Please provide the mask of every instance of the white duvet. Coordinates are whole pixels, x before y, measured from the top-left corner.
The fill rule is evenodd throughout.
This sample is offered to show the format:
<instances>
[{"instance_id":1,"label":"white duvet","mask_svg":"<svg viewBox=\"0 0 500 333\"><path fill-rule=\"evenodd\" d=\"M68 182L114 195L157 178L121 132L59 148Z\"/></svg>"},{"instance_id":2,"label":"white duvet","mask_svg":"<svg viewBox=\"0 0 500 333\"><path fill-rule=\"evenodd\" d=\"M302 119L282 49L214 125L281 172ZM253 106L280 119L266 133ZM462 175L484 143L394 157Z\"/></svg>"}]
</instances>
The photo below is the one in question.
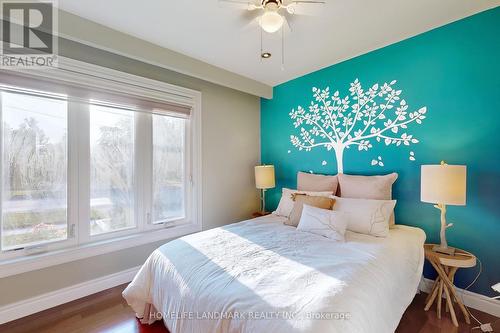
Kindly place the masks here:
<instances>
[{"instance_id":1,"label":"white duvet","mask_svg":"<svg viewBox=\"0 0 500 333\"><path fill-rule=\"evenodd\" d=\"M153 252L123 294L136 313L142 315L146 304L152 304L163 316L163 321L171 333L184 332L372 332L379 333L394 332L403 313L414 297L422 273L424 233L421 229L397 225L386 238L382 238L347 232L345 242L338 242L316 235L299 231L294 227L283 225L284 218L271 215L183 237L165 244Z\"/></svg>"}]
</instances>

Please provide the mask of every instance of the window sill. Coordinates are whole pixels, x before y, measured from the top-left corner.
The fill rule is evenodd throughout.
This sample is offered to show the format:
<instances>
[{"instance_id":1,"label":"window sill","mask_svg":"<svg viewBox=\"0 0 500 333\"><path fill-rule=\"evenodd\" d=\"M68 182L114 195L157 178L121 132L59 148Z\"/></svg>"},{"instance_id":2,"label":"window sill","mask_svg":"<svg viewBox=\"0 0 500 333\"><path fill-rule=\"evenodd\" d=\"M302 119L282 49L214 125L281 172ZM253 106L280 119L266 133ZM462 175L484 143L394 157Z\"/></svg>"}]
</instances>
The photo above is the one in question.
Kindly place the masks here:
<instances>
[{"instance_id":1,"label":"window sill","mask_svg":"<svg viewBox=\"0 0 500 333\"><path fill-rule=\"evenodd\" d=\"M163 240L168 240L201 231L201 226L196 224L185 224L172 227L168 227L164 228L112 239L100 241L54 251L41 253L0 261L0 278L6 277L61 264L129 248Z\"/></svg>"}]
</instances>

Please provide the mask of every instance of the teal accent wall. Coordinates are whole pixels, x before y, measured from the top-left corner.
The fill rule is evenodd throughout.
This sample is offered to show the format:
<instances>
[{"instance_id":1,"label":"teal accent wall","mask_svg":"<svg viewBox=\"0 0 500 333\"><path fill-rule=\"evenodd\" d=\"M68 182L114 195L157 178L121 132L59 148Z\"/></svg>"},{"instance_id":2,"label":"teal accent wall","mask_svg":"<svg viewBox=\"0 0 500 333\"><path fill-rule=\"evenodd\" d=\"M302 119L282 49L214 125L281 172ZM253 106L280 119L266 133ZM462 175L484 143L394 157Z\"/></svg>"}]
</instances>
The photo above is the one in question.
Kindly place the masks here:
<instances>
[{"instance_id":1,"label":"teal accent wall","mask_svg":"<svg viewBox=\"0 0 500 333\"><path fill-rule=\"evenodd\" d=\"M316 173L337 174L337 165L334 152L321 147L308 152L300 151L290 143L290 134L299 135L299 129L294 128L289 112L300 105L307 109L312 99L312 87L325 88L329 86L331 91L339 90L341 96L349 95L349 85L357 78L367 88L375 84L397 80L397 89L402 89L404 98L410 106L408 111L415 111L423 106L427 107L426 119L419 125L411 125L407 130L421 141L416 145L400 147L373 142L373 149L359 152L355 147L344 153L344 174L386 174L394 171L400 174L394 188L394 196L398 201L396 209L397 223L421 227L426 232L428 242L439 242L439 212L429 204L420 202L420 164L436 164L443 160L451 164L466 164L468 169L467 206L448 206L448 220L455 225L446 232L449 244L472 252L483 262L483 273L471 290L489 296L496 295L490 286L500 281L500 6L417 36L287 82L274 88L274 99L261 99L261 146L262 162L276 166L277 187L267 193L268 209L276 208L282 187L295 187L297 171L312 171ZM456 278L458 287L466 287L478 272L477 268L459 270ZM371 166L371 160L382 157L384 166ZM433 270L426 266L425 275L433 278ZM409 161L409 151L414 151L416 161Z\"/></svg>"}]
</instances>

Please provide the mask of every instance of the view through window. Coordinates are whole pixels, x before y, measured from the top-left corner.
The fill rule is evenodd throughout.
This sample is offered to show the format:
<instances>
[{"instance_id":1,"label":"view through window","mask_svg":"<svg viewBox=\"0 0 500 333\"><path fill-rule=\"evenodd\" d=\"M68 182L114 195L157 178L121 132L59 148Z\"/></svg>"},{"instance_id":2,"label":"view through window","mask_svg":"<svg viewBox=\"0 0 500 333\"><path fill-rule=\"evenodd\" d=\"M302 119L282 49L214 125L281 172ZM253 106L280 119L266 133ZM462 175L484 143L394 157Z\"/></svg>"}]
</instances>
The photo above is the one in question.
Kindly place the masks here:
<instances>
[{"instance_id":1,"label":"view through window","mask_svg":"<svg viewBox=\"0 0 500 333\"><path fill-rule=\"evenodd\" d=\"M153 114L153 218L153 223L160 223L175 219L185 217L184 199L185 195L185 129L185 119Z\"/></svg>"},{"instance_id":2,"label":"view through window","mask_svg":"<svg viewBox=\"0 0 500 333\"><path fill-rule=\"evenodd\" d=\"M66 239L68 227L67 212L67 101L7 92L1 92L2 136L2 199L1 240L2 250Z\"/></svg>"},{"instance_id":3,"label":"view through window","mask_svg":"<svg viewBox=\"0 0 500 333\"><path fill-rule=\"evenodd\" d=\"M115 231L135 226L134 217L134 112L101 106L90 105L90 134L91 184L90 191L91 195L90 204L90 230L92 235Z\"/></svg>"}]
</instances>

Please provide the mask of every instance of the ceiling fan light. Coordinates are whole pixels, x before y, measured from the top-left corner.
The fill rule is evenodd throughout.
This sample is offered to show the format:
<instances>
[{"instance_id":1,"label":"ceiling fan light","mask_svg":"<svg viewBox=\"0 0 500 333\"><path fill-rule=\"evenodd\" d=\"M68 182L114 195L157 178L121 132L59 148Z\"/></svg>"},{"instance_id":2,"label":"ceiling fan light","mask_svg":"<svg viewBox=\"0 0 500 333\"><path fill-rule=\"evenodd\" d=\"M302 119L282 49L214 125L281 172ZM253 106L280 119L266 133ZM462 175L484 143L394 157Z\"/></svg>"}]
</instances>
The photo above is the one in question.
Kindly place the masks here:
<instances>
[{"instance_id":1,"label":"ceiling fan light","mask_svg":"<svg viewBox=\"0 0 500 333\"><path fill-rule=\"evenodd\" d=\"M273 33L279 30L282 26L284 22L283 18L280 14L275 11L267 11L261 16L260 21L260 25L264 31L268 32L269 33Z\"/></svg>"}]
</instances>

